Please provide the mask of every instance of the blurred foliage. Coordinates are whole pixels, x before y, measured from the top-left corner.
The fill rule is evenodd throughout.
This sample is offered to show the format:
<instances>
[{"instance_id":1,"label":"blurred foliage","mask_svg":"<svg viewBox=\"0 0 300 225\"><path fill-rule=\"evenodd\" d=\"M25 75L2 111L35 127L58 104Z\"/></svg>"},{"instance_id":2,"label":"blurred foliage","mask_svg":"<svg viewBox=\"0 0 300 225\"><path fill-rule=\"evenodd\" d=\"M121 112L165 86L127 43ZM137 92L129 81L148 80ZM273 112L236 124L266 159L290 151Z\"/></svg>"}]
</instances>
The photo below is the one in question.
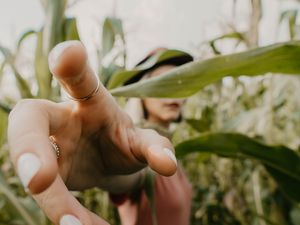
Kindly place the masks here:
<instances>
[{"instance_id":1,"label":"blurred foliage","mask_svg":"<svg viewBox=\"0 0 300 225\"><path fill-rule=\"evenodd\" d=\"M267 146L248 137L237 133L206 133L196 138L185 141L176 146L176 154L179 158L184 156L193 152L201 152L217 154L224 157L235 158L246 158L255 159L262 163L270 174L277 182L277 183L285 193L293 201L300 202L300 192L296 191L300 189L300 176L299 178L300 170L300 157L292 150L282 146Z\"/></svg>"},{"instance_id":2,"label":"blurred foliage","mask_svg":"<svg viewBox=\"0 0 300 225\"><path fill-rule=\"evenodd\" d=\"M180 142L192 136L196 140L209 134L208 132L235 132L243 133L269 145L286 145L299 152L300 105L298 100L300 81L298 77L286 77L278 76L242 80L229 78L221 83L209 86L199 93L188 100L185 110L185 117L190 118L186 123L181 125L174 138ZM211 156L211 152L219 151L226 146L216 148L212 147L209 152L207 148L191 148L190 151L205 151L205 154L192 154L185 157L183 161L186 171L193 184L195 192L192 221L196 224L208 224L207 207L214 206L215 211L210 210L211 216L218 215L220 210L230 211L226 215L231 218L237 220L242 224L299 224L299 220L293 220L291 212L299 210L299 203L291 202L268 174L270 170L261 166L257 160L243 159L242 154L238 156L238 160ZM275 180L284 185L288 183L285 176L281 177L274 176ZM297 186L292 185L282 188L296 188L289 193L294 194L299 194ZM210 146L222 144L217 141L210 142ZM300 165L291 168L294 172ZM243 143L241 147L245 149L247 145ZM223 224L220 219L216 224ZM227 152L218 152L222 155ZM287 164L293 163L287 160ZM192 118L193 124L189 123ZM196 127L195 122L199 121ZM230 138L223 141L230 141ZM270 157L275 156L270 153ZM270 148L266 147L263 151ZM237 148L228 148L233 150Z\"/></svg>"},{"instance_id":3,"label":"blurred foliage","mask_svg":"<svg viewBox=\"0 0 300 225\"><path fill-rule=\"evenodd\" d=\"M0 45L0 51L4 57L4 61L0 64L0 85L5 72L9 71L15 77L15 81L17 86L16 90L20 97L13 99L7 96L1 96L0 101L0 202L0 224L21 225L46 225L51 223L38 207L32 198L25 193L21 184L13 169L8 156L8 149L6 137L7 121L8 114L12 108L20 98L44 98L56 101L60 100L61 96L59 85L53 78L48 67L48 55L51 49L57 44L63 41L80 39L75 18L68 18L64 16L68 1L64 0L44 0L41 1L45 14L45 22L41 29L27 31L21 36L17 42L15 51L8 49ZM122 25L120 20L116 18L107 18L104 23L103 30L103 46L99 55L104 60L115 48L116 43L120 38L122 41L122 55L118 49L117 56L107 60L108 65L100 64L100 71L103 76L108 77L118 69L124 68L126 59L125 48L125 42ZM118 218L110 203L107 193L98 189L92 189L81 193L74 193L78 200L94 212L99 213L112 224L118 224ZM31 36L35 37L36 42L33 60L32 75L28 78L18 69L18 61L22 56L22 45ZM116 62L120 55L123 59L123 65L119 66Z\"/></svg>"},{"instance_id":4,"label":"blurred foliage","mask_svg":"<svg viewBox=\"0 0 300 225\"><path fill-rule=\"evenodd\" d=\"M248 30L240 31L233 27L231 31L205 43L211 50L211 59L202 59L197 62L179 68L164 76L128 87L111 90L114 94L122 96L184 96L195 94L187 101L184 114L186 119L175 130L173 141L177 146L179 156L183 157L182 163L194 188L194 198L190 224L213 225L268 225L300 225L299 189L300 103L300 80L298 76L285 76L272 74L269 72L299 74L299 42L289 42L266 47L258 47L258 26L262 15L261 0L251 0L251 12ZM39 31L29 30L22 35L13 51L0 45L0 51L4 57L0 65L0 84L7 71L14 75L19 98L44 98L59 101L61 97L60 89L57 82L53 80L48 68L47 56L52 47L62 41L80 39L75 18L65 18L65 11L68 6L67 0L41 0L45 13L45 23ZM9 162L6 132L8 113L18 99L1 95L0 105L0 224L31 225L38 224L42 225L50 224L31 198L25 193ZM121 20L109 16L103 23L101 45L98 52L99 62L99 77L104 84L111 88L117 87L129 77L121 75L126 67L126 43ZM80 202L113 224L119 224L116 212L112 207L106 193L97 189L91 189L82 193L73 192ZM36 45L33 66L33 72L29 78L19 69L18 64L23 44L30 37L35 37ZM297 10L290 10L282 13L279 23L288 22L291 41L298 38ZM221 47L224 40L236 41L235 48L242 43L247 50L238 54L234 48L230 56L223 56ZM267 73L264 77L236 77L243 75L260 75ZM283 145L287 147L270 147Z\"/></svg>"}]
</instances>

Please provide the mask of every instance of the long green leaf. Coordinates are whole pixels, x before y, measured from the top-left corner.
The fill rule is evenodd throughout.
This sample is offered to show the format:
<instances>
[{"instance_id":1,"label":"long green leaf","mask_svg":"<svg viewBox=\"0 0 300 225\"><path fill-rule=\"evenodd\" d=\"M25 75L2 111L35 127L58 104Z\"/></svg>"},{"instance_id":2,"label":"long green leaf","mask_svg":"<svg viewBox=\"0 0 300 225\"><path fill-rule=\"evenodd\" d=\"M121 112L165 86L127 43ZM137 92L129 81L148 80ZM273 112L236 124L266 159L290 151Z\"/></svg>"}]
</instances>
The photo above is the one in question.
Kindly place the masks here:
<instances>
[{"instance_id":1,"label":"long green leaf","mask_svg":"<svg viewBox=\"0 0 300 225\"><path fill-rule=\"evenodd\" d=\"M51 74L48 67L47 57L43 54L43 34L44 33L40 32L37 35L37 43L35 53L35 74L38 85L38 97L41 98L48 98L51 94L51 81L52 79Z\"/></svg>"},{"instance_id":2,"label":"long green leaf","mask_svg":"<svg viewBox=\"0 0 300 225\"><path fill-rule=\"evenodd\" d=\"M64 20L63 25L63 29L64 41L71 40L80 40L80 39L77 26L76 19L77 18L68 18Z\"/></svg>"},{"instance_id":3,"label":"long green leaf","mask_svg":"<svg viewBox=\"0 0 300 225\"><path fill-rule=\"evenodd\" d=\"M10 187L9 186L5 181L5 180L0 171L0 192L4 194L7 197L9 201L15 208L19 214L28 225L36 225L39 224L35 222L31 216L20 202L13 192L12 192Z\"/></svg>"},{"instance_id":4,"label":"long green leaf","mask_svg":"<svg viewBox=\"0 0 300 225\"><path fill-rule=\"evenodd\" d=\"M259 161L264 165L265 165L268 171L277 182L279 186L285 193L288 196L295 201L300 202L300 192L296 190L300 190L300 157L292 150L282 146L268 146L241 134L225 133L209 133L183 142L176 146L176 155L180 158L187 154L194 152L214 153L224 157L237 158L251 158Z\"/></svg>"},{"instance_id":5,"label":"long green leaf","mask_svg":"<svg viewBox=\"0 0 300 225\"><path fill-rule=\"evenodd\" d=\"M108 82L113 74L120 70L123 70L126 65L126 61L125 40L124 33L123 29L122 22L120 19L113 17L109 17L105 19L102 30L102 45L101 50L99 56L100 65L99 70L99 77L102 83L106 86L107 86ZM121 50L118 50L118 54L117 54L113 57L111 57L110 61L104 65L103 61L110 52L114 49L115 43L118 37L122 40L123 45ZM117 62L120 56L122 56L123 60L123 65L120 65L119 61L117 64Z\"/></svg>"},{"instance_id":6,"label":"long green leaf","mask_svg":"<svg viewBox=\"0 0 300 225\"><path fill-rule=\"evenodd\" d=\"M115 64L116 63L111 63L108 67L102 66L100 75L100 79L102 83L106 88L109 83L111 76L117 73L119 72L117 71L122 71L124 68Z\"/></svg>"},{"instance_id":7,"label":"long green leaf","mask_svg":"<svg viewBox=\"0 0 300 225\"><path fill-rule=\"evenodd\" d=\"M221 52L217 49L216 44L217 41L225 39L235 39L239 41L240 43L240 41L244 41L246 42L245 34L238 32L233 32L231 33L225 34L213 39L209 41L209 44L213 50L215 54L221 54Z\"/></svg>"},{"instance_id":8,"label":"long green leaf","mask_svg":"<svg viewBox=\"0 0 300 225\"><path fill-rule=\"evenodd\" d=\"M6 113L10 113L10 112L12 109L8 106L7 105L0 102L0 109Z\"/></svg>"},{"instance_id":9,"label":"long green leaf","mask_svg":"<svg viewBox=\"0 0 300 225\"><path fill-rule=\"evenodd\" d=\"M30 88L27 82L18 71L16 67L15 66L15 55L8 49L4 47L0 46L0 53L1 51L5 58L5 62L9 64L13 71L17 81L18 89L23 99L24 98L32 98L33 96L31 92Z\"/></svg>"},{"instance_id":10,"label":"long green leaf","mask_svg":"<svg viewBox=\"0 0 300 225\"><path fill-rule=\"evenodd\" d=\"M5 143L6 139L7 126L8 118L8 113L6 111L0 110L0 147ZM0 108L2 109L2 104L0 104Z\"/></svg>"},{"instance_id":11,"label":"long green leaf","mask_svg":"<svg viewBox=\"0 0 300 225\"><path fill-rule=\"evenodd\" d=\"M268 72L290 74L300 74L300 65L299 61L300 57L300 44L299 40L294 42L287 42L254 49L239 53L223 56L219 56L206 60L189 63L171 70L163 75L130 85L111 90L111 92L114 96L135 97L186 97L194 94L206 86L215 82L227 76L237 77L243 75L253 76L262 75Z\"/></svg>"},{"instance_id":12,"label":"long green leaf","mask_svg":"<svg viewBox=\"0 0 300 225\"><path fill-rule=\"evenodd\" d=\"M2 80L2 79L4 72L5 67L7 63L7 60L5 60L1 63L0 68L0 85Z\"/></svg>"},{"instance_id":13,"label":"long green leaf","mask_svg":"<svg viewBox=\"0 0 300 225\"><path fill-rule=\"evenodd\" d=\"M63 30L62 28L65 17L64 14L66 8L67 2L67 0L50 0L52 1L47 1L46 12L45 24L43 28L43 53L46 57L50 51L55 45L63 40L62 34Z\"/></svg>"},{"instance_id":14,"label":"long green leaf","mask_svg":"<svg viewBox=\"0 0 300 225\"><path fill-rule=\"evenodd\" d=\"M19 49L23 41L27 39L26 38L32 35L38 33L34 30L29 30L24 33L22 35L19 40L17 44L17 49Z\"/></svg>"},{"instance_id":15,"label":"long green leaf","mask_svg":"<svg viewBox=\"0 0 300 225\"><path fill-rule=\"evenodd\" d=\"M14 56L13 58L13 55L9 49L2 46L0 46L0 51L3 55L5 59L9 60L13 60Z\"/></svg>"},{"instance_id":16,"label":"long green leaf","mask_svg":"<svg viewBox=\"0 0 300 225\"><path fill-rule=\"evenodd\" d=\"M13 70L17 81L18 89L21 94L22 98L33 98L33 94L32 94L29 86L27 82L18 71L16 67L13 64L12 67Z\"/></svg>"},{"instance_id":17,"label":"long green leaf","mask_svg":"<svg viewBox=\"0 0 300 225\"><path fill-rule=\"evenodd\" d=\"M10 50L2 46L0 46L0 51L3 55L4 56L4 60L1 65L0 70L0 82L1 84L2 77L4 70L5 66L10 63L13 59L13 58L10 51L8 51Z\"/></svg>"},{"instance_id":18,"label":"long green leaf","mask_svg":"<svg viewBox=\"0 0 300 225\"><path fill-rule=\"evenodd\" d=\"M120 36L123 41L124 39L124 34L122 25L122 21L120 19L112 17L107 17L109 18L106 18L103 25L102 38L102 58L110 52L114 46L117 34L118 35Z\"/></svg>"},{"instance_id":19,"label":"long green leaf","mask_svg":"<svg viewBox=\"0 0 300 225\"><path fill-rule=\"evenodd\" d=\"M289 28L290 38L293 39L294 39L295 35L296 35L295 30L296 26L296 22L298 13L298 11L297 9L293 9L291 10L287 10L281 13L280 20L281 23L284 19L286 19L288 20Z\"/></svg>"},{"instance_id":20,"label":"long green leaf","mask_svg":"<svg viewBox=\"0 0 300 225\"><path fill-rule=\"evenodd\" d=\"M284 173L269 166L265 165L266 168L269 173L276 181L279 187L283 190L287 197L293 201L300 202L299 193L300 183L299 181L292 178L293 177L288 176Z\"/></svg>"},{"instance_id":21,"label":"long green leaf","mask_svg":"<svg viewBox=\"0 0 300 225\"><path fill-rule=\"evenodd\" d=\"M38 97L43 98L51 98L52 92L51 87L52 77L49 71L48 66L48 62L47 58L50 51L57 43L63 41L64 37L64 29L65 15L64 15L67 3L67 0L53 0L49 1L41 1L45 9L46 16L45 20L45 24L41 32L38 33L37 44L35 56L35 70L36 76L38 83Z\"/></svg>"}]
</instances>

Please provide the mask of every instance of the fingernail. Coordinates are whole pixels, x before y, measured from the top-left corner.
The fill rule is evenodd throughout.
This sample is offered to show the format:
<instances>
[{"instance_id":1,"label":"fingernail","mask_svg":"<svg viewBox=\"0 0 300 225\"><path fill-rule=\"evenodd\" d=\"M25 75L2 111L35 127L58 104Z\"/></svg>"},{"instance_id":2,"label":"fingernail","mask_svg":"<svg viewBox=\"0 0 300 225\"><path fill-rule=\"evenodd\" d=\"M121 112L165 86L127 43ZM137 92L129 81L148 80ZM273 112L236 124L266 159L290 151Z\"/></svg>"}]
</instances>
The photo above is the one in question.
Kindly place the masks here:
<instances>
[{"instance_id":1,"label":"fingernail","mask_svg":"<svg viewBox=\"0 0 300 225\"><path fill-rule=\"evenodd\" d=\"M23 184L25 188L27 188L32 178L36 175L39 170L41 166L41 162L39 158L35 155L31 153L26 153L22 155L21 155L18 160L17 163L17 171L22 183Z\"/></svg>"},{"instance_id":2,"label":"fingernail","mask_svg":"<svg viewBox=\"0 0 300 225\"><path fill-rule=\"evenodd\" d=\"M74 40L72 41L68 41L60 43L54 47L54 48L50 53L48 60L49 65L50 69L51 69L55 67L57 63L59 58L66 49L72 46L78 45L81 42Z\"/></svg>"},{"instance_id":3,"label":"fingernail","mask_svg":"<svg viewBox=\"0 0 300 225\"><path fill-rule=\"evenodd\" d=\"M177 160L172 150L171 150L167 148L163 148L164 153L177 165Z\"/></svg>"},{"instance_id":4,"label":"fingernail","mask_svg":"<svg viewBox=\"0 0 300 225\"><path fill-rule=\"evenodd\" d=\"M64 215L60 220L60 225L82 225L82 223L75 217L71 215Z\"/></svg>"}]
</instances>

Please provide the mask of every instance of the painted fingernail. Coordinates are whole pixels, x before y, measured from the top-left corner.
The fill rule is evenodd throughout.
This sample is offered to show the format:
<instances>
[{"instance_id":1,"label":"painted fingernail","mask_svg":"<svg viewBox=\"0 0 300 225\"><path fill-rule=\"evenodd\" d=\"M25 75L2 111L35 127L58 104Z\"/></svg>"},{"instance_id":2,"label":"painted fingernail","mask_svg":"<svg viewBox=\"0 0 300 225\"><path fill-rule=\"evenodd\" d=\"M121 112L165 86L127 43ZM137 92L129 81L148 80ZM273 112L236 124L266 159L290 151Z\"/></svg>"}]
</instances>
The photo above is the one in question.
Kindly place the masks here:
<instances>
[{"instance_id":1,"label":"painted fingernail","mask_svg":"<svg viewBox=\"0 0 300 225\"><path fill-rule=\"evenodd\" d=\"M167 148L163 148L164 153L177 165L177 160L172 150L171 150Z\"/></svg>"},{"instance_id":2,"label":"painted fingernail","mask_svg":"<svg viewBox=\"0 0 300 225\"><path fill-rule=\"evenodd\" d=\"M64 215L60 220L60 225L82 225L82 223L75 217L71 215Z\"/></svg>"},{"instance_id":3,"label":"painted fingernail","mask_svg":"<svg viewBox=\"0 0 300 225\"><path fill-rule=\"evenodd\" d=\"M17 171L22 183L26 189L28 186L33 177L36 175L39 170L41 166L41 162L39 158L35 155L31 153L26 153L22 155L21 155L18 160L17 163Z\"/></svg>"},{"instance_id":4,"label":"painted fingernail","mask_svg":"<svg viewBox=\"0 0 300 225\"><path fill-rule=\"evenodd\" d=\"M74 46L80 44L80 42L75 40L71 41L68 41L60 43L54 47L54 48L51 52L49 56L48 61L50 69L51 69L55 67L57 63L59 58L66 49L72 46Z\"/></svg>"}]
</instances>

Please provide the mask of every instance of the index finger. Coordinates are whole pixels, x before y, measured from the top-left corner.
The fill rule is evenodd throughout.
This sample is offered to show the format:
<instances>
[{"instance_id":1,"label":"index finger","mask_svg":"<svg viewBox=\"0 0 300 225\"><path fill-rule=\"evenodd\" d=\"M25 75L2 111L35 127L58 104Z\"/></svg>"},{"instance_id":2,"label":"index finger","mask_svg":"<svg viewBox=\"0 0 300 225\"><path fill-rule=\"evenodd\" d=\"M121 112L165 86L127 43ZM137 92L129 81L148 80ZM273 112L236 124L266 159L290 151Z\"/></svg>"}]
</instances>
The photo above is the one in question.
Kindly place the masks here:
<instances>
[{"instance_id":1,"label":"index finger","mask_svg":"<svg viewBox=\"0 0 300 225\"><path fill-rule=\"evenodd\" d=\"M91 101L100 97L108 96L109 94L107 91L98 79L97 76L88 63L88 59L86 51L84 45L79 41L67 41L59 44L55 46L49 55L49 66L50 70L70 96L70 97L74 99L82 102L86 100L91 99Z\"/></svg>"}]
</instances>

